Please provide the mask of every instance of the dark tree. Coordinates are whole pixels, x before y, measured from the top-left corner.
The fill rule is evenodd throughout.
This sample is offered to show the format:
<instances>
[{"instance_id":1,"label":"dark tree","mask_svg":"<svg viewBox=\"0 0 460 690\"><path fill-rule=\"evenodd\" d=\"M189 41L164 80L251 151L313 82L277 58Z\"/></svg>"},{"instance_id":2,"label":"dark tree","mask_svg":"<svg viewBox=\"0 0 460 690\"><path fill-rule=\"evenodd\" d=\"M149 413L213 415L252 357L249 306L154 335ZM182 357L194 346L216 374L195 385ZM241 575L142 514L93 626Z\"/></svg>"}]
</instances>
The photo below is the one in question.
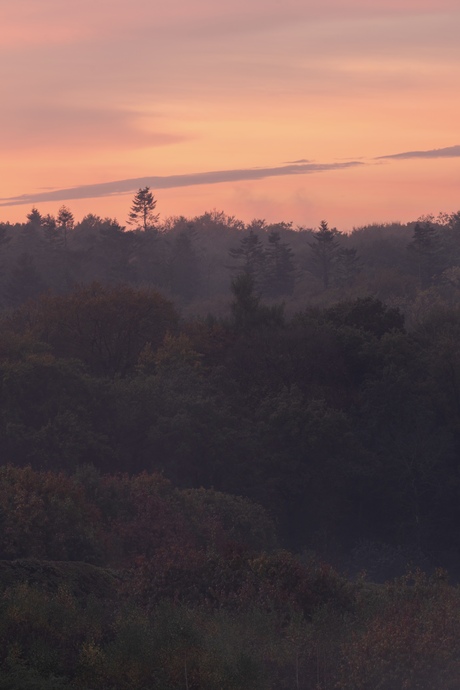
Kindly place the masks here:
<instances>
[{"instance_id":1,"label":"dark tree","mask_svg":"<svg viewBox=\"0 0 460 690\"><path fill-rule=\"evenodd\" d=\"M335 228L330 229L326 221L322 220L318 231L313 233L314 242L309 243L312 251L312 265L313 271L322 281L324 290L328 289L335 266L340 247L337 239L341 233Z\"/></svg>"},{"instance_id":2,"label":"dark tree","mask_svg":"<svg viewBox=\"0 0 460 690\"><path fill-rule=\"evenodd\" d=\"M378 299L373 297L365 297L354 300L340 302L324 311L327 318L336 324L350 326L366 333L370 333L379 338L392 331L404 331L404 316L398 308L390 307L386 305Z\"/></svg>"},{"instance_id":3,"label":"dark tree","mask_svg":"<svg viewBox=\"0 0 460 690\"><path fill-rule=\"evenodd\" d=\"M45 286L41 276L37 269L34 258L31 254L24 252L19 257L12 271L11 276L6 288L6 297L10 304L17 306L28 300L36 297L45 290Z\"/></svg>"},{"instance_id":4,"label":"dark tree","mask_svg":"<svg viewBox=\"0 0 460 690\"><path fill-rule=\"evenodd\" d=\"M270 329L282 327L284 323L284 307L281 303L269 306L260 303L260 297L256 293L254 279L249 273L242 273L232 280L231 289L234 299L231 305L231 309L234 325L237 331L244 332L249 332L255 329Z\"/></svg>"},{"instance_id":5,"label":"dark tree","mask_svg":"<svg viewBox=\"0 0 460 690\"><path fill-rule=\"evenodd\" d=\"M138 247L138 239L134 231L125 231L116 221L107 219L100 224L99 241L99 245L98 249L101 255L101 261L105 267L106 277L107 282L115 284L120 283L137 283L137 263L135 258L135 254Z\"/></svg>"},{"instance_id":6,"label":"dark tree","mask_svg":"<svg viewBox=\"0 0 460 690\"><path fill-rule=\"evenodd\" d=\"M58 292L65 291L67 283L67 230L58 224L56 218L52 215L48 214L41 219L41 223L42 235L44 239L43 256L41 263L49 285L52 289ZM62 207L61 222L67 223L65 219L66 214L65 207Z\"/></svg>"},{"instance_id":7,"label":"dark tree","mask_svg":"<svg viewBox=\"0 0 460 690\"><path fill-rule=\"evenodd\" d=\"M190 301L199 294L201 281L199 258L195 248L196 232L191 224L187 229L180 232L174 242L171 253L170 266L171 290L173 294L180 296L184 301Z\"/></svg>"},{"instance_id":8,"label":"dark tree","mask_svg":"<svg viewBox=\"0 0 460 690\"><path fill-rule=\"evenodd\" d=\"M248 234L241 239L239 247L229 249L229 257L235 262L230 268L240 274L245 274L251 276L256 285L261 281L264 271L265 256L263 246L257 234L252 229Z\"/></svg>"},{"instance_id":9,"label":"dark tree","mask_svg":"<svg viewBox=\"0 0 460 690\"><path fill-rule=\"evenodd\" d=\"M355 248L341 248L338 252L337 256L336 271L336 280L338 285L342 287L350 287L354 283L355 279L362 269L362 263Z\"/></svg>"},{"instance_id":10,"label":"dark tree","mask_svg":"<svg viewBox=\"0 0 460 690\"><path fill-rule=\"evenodd\" d=\"M460 211L450 214L438 216L437 222L442 226L442 234L440 238L442 241L442 251L445 266L459 265L460 261Z\"/></svg>"},{"instance_id":11,"label":"dark tree","mask_svg":"<svg viewBox=\"0 0 460 690\"><path fill-rule=\"evenodd\" d=\"M293 252L288 244L281 242L280 232L272 231L268 236L268 247L265 254L265 294L270 297L277 297L285 295L291 295L293 291L295 282L295 269L293 259Z\"/></svg>"},{"instance_id":12,"label":"dark tree","mask_svg":"<svg viewBox=\"0 0 460 690\"><path fill-rule=\"evenodd\" d=\"M255 324L260 301L255 293L254 286L254 278L248 273L242 273L232 280L231 289L234 296L234 300L231 304L231 309L234 322L237 328L244 330Z\"/></svg>"},{"instance_id":13,"label":"dark tree","mask_svg":"<svg viewBox=\"0 0 460 690\"><path fill-rule=\"evenodd\" d=\"M49 246L49 248L53 250L60 241L60 233L57 227L56 219L52 214L48 214L41 218L41 224L43 235L45 239Z\"/></svg>"},{"instance_id":14,"label":"dark tree","mask_svg":"<svg viewBox=\"0 0 460 690\"><path fill-rule=\"evenodd\" d=\"M11 240L11 236L9 236L8 231L6 225L0 224L0 289L3 297L4 287L4 283L6 275L6 268L5 270L7 255L7 248Z\"/></svg>"},{"instance_id":15,"label":"dark tree","mask_svg":"<svg viewBox=\"0 0 460 690\"><path fill-rule=\"evenodd\" d=\"M59 228L61 236L64 249L65 251L67 249L68 237L68 233L74 229L74 217L72 213L69 208L64 205L59 208L57 220L57 227Z\"/></svg>"},{"instance_id":16,"label":"dark tree","mask_svg":"<svg viewBox=\"0 0 460 690\"><path fill-rule=\"evenodd\" d=\"M55 271L54 282L59 291L64 291L68 289L71 283L70 274L69 234L74 230L75 223L73 214L68 207L62 205L59 210L56 221L55 234L54 240L52 246L54 253ZM50 231L52 236L53 230Z\"/></svg>"},{"instance_id":17,"label":"dark tree","mask_svg":"<svg viewBox=\"0 0 460 690\"><path fill-rule=\"evenodd\" d=\"M13 235L13 250L16 258L23 253L30 253L36 261L42 250L42 225L44 220L36 208L32 208L31 212L27 216L27 222L17 227L19 231Z\"/></svg>"},{"instance_id":18,"label":"dark tree","mask_svg":"<svg viewBox=\"0 0 460 690\"><path fill-rule=\"evenodd\" d=\"M147 346L153 352L160 346L166 333L176 330L178 317L173 305L158 293L145 289L135 290L130 286L118 285L110 288L94 283L87 286L83 286L64 296L47 295L42 297L28 312L34 333L39 340L47 343L58 357L79 358L91 367L95 373L108 376L123 376L132 371L137 364L140 354Z\"/></svg>"},{"instance_id":19,"label":"dark tree","mask_svg":"<svg viewBox=\"0 0 460 690\"><path fill-rule=\"evenodd\" d=\"M439 254L441 248L439 238L438 229L435 224L428 220L415 223L412 240L407 247L414 260L421 290L427 288L430 284L434 275L439 267Z\"/></svg>"},{"instance_id":20,"label":"dark tree","mask_svg":"<svg viewBox=\"0 0 460 690\"><path fill-rule=\"evenodd\" d=\"M140 188L134 198L128 218L127 223L143 229L145 231L154 227L159 218L159 214L155 214L154 212L157 202L153 194L148 186L144 188Z\"/></svg>"},{"instance_id":21,"label":"dark tree","mask_svg":"<svg viewBox=\"0 0 460 690\"><path fill-rule=\"evenodd\" d=\"M135 238L135 250L134 259L139 283L154 286L158 288L170 288L171 281L169 260L170 258L170 242L165 233L159 232L153 225L146 230L138 229L134 232Z\"/></svg>"},{"instance_id":22,"label":"dark tree","mask_svg":"<svg viewBox=\"0 0 460 690\"><path fill-rule=\"evenodd\" d=\"M42 227L43 218L38 210L34 206L30 212L27 216L28 224L34 228L34 229L38 230Z\"/></svg>"}]
</instances>

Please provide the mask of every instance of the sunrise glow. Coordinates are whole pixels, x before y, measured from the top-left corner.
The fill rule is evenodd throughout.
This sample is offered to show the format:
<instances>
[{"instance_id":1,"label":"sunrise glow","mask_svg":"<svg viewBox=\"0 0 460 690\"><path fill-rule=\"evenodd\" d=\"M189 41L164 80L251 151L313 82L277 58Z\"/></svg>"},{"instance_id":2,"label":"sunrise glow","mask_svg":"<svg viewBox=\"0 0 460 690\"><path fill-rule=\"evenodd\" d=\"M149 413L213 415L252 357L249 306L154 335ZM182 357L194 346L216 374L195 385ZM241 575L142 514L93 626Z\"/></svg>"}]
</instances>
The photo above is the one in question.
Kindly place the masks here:
<instances>
[{"instance_id":1,"label":"sunrise glow","mask_svg":"<svg viewBox=\"0 0 460 690\"><path fill-rule=\"evenodd\" d=\"M145 0L86 0L70 5L59 0L18 0L0 9L0 41L2 84L0 194L0 221L22 221L33 205L43 213L53 213L65 202L79 219L89 212L126 220L132 194L144 182L154 190L161 218L173 215L193 216L215 208L248 221L255 217L313 227L324 217L344 230L369 222L408 221L427 213L458 211L460 172L460 98L459 3L447 0L401 1L328 0L319 4L312 0L225 2L218 4L209 0L173 1L161 5Z\"/></svg>"}]
</instances>

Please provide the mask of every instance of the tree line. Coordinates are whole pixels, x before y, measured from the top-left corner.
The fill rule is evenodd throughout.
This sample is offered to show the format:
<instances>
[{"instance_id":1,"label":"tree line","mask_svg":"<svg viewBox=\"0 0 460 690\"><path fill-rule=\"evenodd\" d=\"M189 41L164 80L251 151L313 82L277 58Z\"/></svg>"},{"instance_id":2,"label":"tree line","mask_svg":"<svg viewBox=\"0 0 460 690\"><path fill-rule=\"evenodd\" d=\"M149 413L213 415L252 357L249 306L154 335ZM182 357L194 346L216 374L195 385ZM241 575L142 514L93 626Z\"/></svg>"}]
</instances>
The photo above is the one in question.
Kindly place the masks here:
<instances>
[{"instance_id":1,"label":"tree line","mask_svg":"<svg viewBox=\"0 0 460 690\"><path fill-rule=\"evenodd\" d=\"M422 219L412 224L362 228L346 236L323 221L315 231L255 221L249 225L215 212L190 221L179 218L160 224L151 191L144 187L133 200L128 231L113 221L88 216L78 224L64 206L55 219L31 211L26 224L2 225L3 282L0 345L0 690L152 690L334 690L434 690L458 687L460 650L459 562L460 336L458 214ZM196 273L184 269L192 254ZM207 280L214 301L202 291Z\"/></svg>"},{"instance_id":2,"label":"tree line","mask_svg":"<svg viewBox=\"0 0 460 690\"><path fill-rule=\"evenodd\" d=\"M231 280L243 273L253 278L257 294L268 301L284 300L290 310L295 311L305 302L321 305L332 304L340 299L373 296L402 309L410 320L417 320L426 300L451 304L458 299L460 254L460 213L421 218L408 224L374 225L357 228L347 235L322 220L317 228L293 227L291 222L267 223L262 219L255 219L248 224L216 211L188 219L179 215L160 222L153 193L146 187L135 196L127 221L128 228L114 219L88 214L77 224L70 209L63 205L57 214L43 216L33 207L24 223L0 223L0 301L4 308L15 307L46 292L64 294L75 286L96 281L106 285L124 284L154 288L171 298L188 314L224 314L229 302Z\"/></svg>"}]
</instances>

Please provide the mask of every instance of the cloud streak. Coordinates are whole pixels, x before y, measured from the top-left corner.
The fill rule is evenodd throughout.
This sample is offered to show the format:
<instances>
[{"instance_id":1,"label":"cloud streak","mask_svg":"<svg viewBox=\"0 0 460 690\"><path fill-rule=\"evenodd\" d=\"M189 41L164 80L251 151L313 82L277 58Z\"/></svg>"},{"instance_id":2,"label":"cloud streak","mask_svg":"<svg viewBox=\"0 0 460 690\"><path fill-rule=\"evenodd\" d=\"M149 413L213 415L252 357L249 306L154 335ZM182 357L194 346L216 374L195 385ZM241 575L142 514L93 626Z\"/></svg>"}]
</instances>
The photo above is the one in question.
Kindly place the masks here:
<instances>
[{"instance_id":1,"label":"cloud streak","mask_svg":"<svg viewBox=\"0 0 460 690\"><path fill-rule=\"evenodd\" d=\"M391 159L395 160L400 159L412 159L417 158L428 159L445 158L460 157L460 145L454 145L454 146L437 149L411 151L388 155L380 156L373 160L386 160Z\"/></svg>"},{"instance_id":2,"label":"cloud streak","mask_svg":"<svg viewBox=\"0 0 460 690\"><path fill-rule=\"evenodd\" d=\"M196 185L204 185L264 179L270 177L300 175L345 169L364 165L358 161L346 161L348 162L325 164L311 163L291 164L275 167L240 169L166 176L154 176L128 179L90 185L85 185L51 191L32 193L6 198L0 198L0 207L21 205L51 201L66 201L74 199L78 199L108 197L132 192L149 185L153 190L186 187Z\"/></svg>"},{"instance_id":3,"label":"cloud streak","mask_svg":"<svg viewBox=\"0 0 460 690\"><path fill-rule=\"evenodd\" d=\"M42 149L48 154L50 150L81 149L91 147L92 151L112 149L116 141L118 149L167 146L190 140L191 136L177 133L145 128L140 113L97 107L80 108L60 105L36 106L33 111L23 108L16 109L7 105L0 114L0 147L2 151ZM155 117L148 118L148 124L152 127L151 119L156 128Z\"/></svg>"},{"instance_id":4,"label":"cloud streak","mask_svg":"<svg viewBox=\"0 0 460 690\"><path fill-rule=\"evenodd\" d=\"M274 177L304 175L366 166L372 161L451 158L460 157L460 144L448 147L434 149L409 151L375 157L367 162L357 160L320 164L304 158L288 162L280 166L253 168L245 168L164 176L147 176L58 189L51 189L9 197L0 197L0 207L14 206L53 201L66 201L80 199L110 197L131 193L143 187L148 186L155 190L180 188L194 186L257 180Z\"/></svg>"}]
</instances>

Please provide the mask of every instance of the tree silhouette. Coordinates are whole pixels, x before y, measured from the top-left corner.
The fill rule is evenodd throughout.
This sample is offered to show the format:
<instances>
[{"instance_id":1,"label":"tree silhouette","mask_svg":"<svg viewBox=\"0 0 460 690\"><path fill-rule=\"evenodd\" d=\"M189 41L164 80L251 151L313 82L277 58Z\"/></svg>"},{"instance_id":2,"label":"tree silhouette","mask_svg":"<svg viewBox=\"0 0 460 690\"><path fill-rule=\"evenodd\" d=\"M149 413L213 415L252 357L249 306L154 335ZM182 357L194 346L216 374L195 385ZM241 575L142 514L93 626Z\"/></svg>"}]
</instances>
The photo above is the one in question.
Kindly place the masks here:
<instances>
[{"instance_id":1,"label":"tree silhouette","mask_svg":"<svg viewBox=\"0 0 460 690\"><path fill-rule=\"evenodd\" d=\"M263 276L265 258L263 246L257 234L251 229L249 233L242 238L238 247L229 249L229 255L232 260L238 263L228 267L239 272L237 273L250 275L257 287Z\"/></svg>"},{"instance_id":2,"label":"tree silhouette","mask_svg":"<svg viewBox=\"0 0 460 690\"><path fill-rule=\"evenodd\" d=\"M339 250L339 244L337 240L341 233L335 228L330 229L326 221L322 220L318 231L313 233L314 242L309 243L312 250L312 256L314 272L321 278L324 290L328 289L331 277L336 261Z\"/></svg>"},{"instance_id":3,"label":"tree silhouette","mask_svg":"<svg viewBox=\"0 0 460 690\"><path fill-rule=\"evenodd\" d=\"M439 234L437 226L428 219L426 220L422 219L415 224L412 240L408 245L408 249L414 259L415 266L418 276L420 289L426 289L431 283L434 275L439 267L441 246Z\"/></svg>"},{"instance_id":4,"label":"tree silhouette","mask_svg":"<svg viewBox=\"0 0 460 690\"><path fill-rule=\"evenodd\" d=\"M43 219L40 213L36 207L33 207L30 212L27 216L28 223L32 226L37 230L41 229Z\"/></svg>"},{"instance_id":5,"label":"tree silhouette","mask_svg":"<svg viewBox=\"0 0 460 690\"><path fill-rule=\"evenodd\" d=\"M340 248L337 255L336 272L336 282L341 287L351 287L357 276L361 271L362 264L357 252L356 248Z\"/></svg>"},{"instance_id":6,"label":"tree silhouette","mask_svg":"<svg viewBox=\"0 0 460 690\"><path fill-rule=\"evenodd\" d=\"M159 214L155 214L154 212L157 202L153 194L148 186L144 188L140 188L134 198L128 218L127 223L141 228L145 231L153 227L159 219Z\"/></svg>"},{"instance_id":7,"label":"tree silhouette","mask_svg":"<svg viewBox=\"0 0 460 690\"><path fill-rule=\"evenodd\" d=\"M265 255L265 293L270 297L278 297L284 295L290 295L293 293L295 280L295 270L292 250L287 243L282 243L279 231L273 230L268 236L268 246Z\"/></svg>"},{"instance_id":8,"label":"tree silhouette","mask_svg":"<svg viewBox=\"0 0 460 690\"><path fill-rule=\"evenodd\" d=\"M69 255L68 244L69 234L74 228L75 224L74 217L69 208L64 205L62 205L59 210L56 222L56 228L58 232L57 238L58 252L61 256L62 275L61 284L61 289L67 290L70 285L69 262Z\"/></svg>"}]
</instances>

